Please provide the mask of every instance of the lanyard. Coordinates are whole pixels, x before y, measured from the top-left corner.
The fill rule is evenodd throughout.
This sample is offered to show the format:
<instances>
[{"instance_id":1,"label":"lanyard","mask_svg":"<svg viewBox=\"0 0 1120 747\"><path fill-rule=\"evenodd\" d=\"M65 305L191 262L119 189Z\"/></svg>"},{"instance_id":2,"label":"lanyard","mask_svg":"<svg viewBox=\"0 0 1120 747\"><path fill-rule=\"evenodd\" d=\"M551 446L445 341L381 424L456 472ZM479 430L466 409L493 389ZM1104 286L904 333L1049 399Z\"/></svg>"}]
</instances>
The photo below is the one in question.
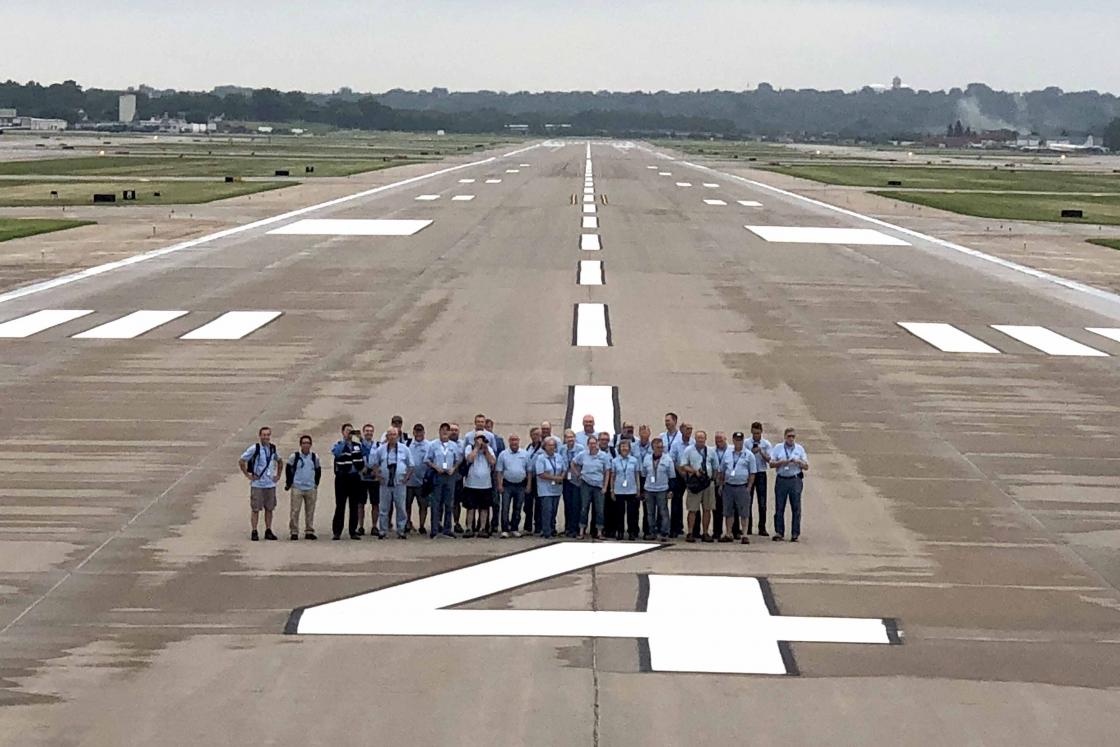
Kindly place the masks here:
<instances>
[{"instance_id":1,"label":"lanyard","mask_svg":"<svg viewBox=\"0 0 1120 747\"><path fill-rule=\"evenodd\" d=\"M629 477L634 477L634 471L633 467L634 463L634 458L632 455L625 458L621 459L622 468L621 469L623 482L627 482Z\"/></svg>"},{"instance_id":2,"label":"lanyard","mask_svg":"<svg viewBox=\"0 0 1120 747\"><path fill-rule=\"evenodd\" d=\"M669 439L669 443L667 444L665 449L667 453L670 452L672 447L679 432L680 431L673 433L672 437Z\"/></svg>"},{"instance_id":3,"label":"lanyard","mask_svg":"<svg viewBox=\"0 0 1120 747\"><path fill-rule=\"evenodd\" d=\"M720 450L717 448L717 452L718 469L722 472L722 466L725 456L725 452Z\"/></svg>"},{"instance_id":4,"label":"lanyard","mask_svg":"<svg viewBox=\"0 0 1120 747\"><path fill-rule=\"evenodd\" d=\"M732 473L736 472L738 464L743 454L748 453L745 449L740 452L733 452L733 456Z\"/></svg>"}]
</instances>

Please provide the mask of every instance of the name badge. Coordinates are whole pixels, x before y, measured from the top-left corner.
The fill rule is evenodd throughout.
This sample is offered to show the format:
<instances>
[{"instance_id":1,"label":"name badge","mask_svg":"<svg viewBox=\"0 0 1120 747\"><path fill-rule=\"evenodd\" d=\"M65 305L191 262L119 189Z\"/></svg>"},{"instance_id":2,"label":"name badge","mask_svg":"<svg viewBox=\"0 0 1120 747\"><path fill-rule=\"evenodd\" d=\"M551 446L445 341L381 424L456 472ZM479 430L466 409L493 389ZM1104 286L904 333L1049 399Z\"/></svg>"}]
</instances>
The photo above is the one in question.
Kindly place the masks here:
<instances>
[{"instance_id":1,"label":"name badge","mask_svg":"<svg viewBox=\"0 0 1120 747\"><path fill-rule=\"evenodd\" d=\"M733 467L730 472L730 476L732 477L736 476L736 468Z\"/></svg>"},{"instance_id":2,"label":"name badge","mask_svg":"<svg viewBox=\"0 0 1120 747\"><path fill-rule=\"evenodd\" d=\"M623 488L627 488L628 486L628 481L624 478L621 483L621 487Z\"/></svg>"},{"instance_id":3,"label":"name badge","mask_svg":"<svg viewBox=\"0 0 1120 747\"><path fill-rule=\"evenodd\" d=\"M444 470L448 469L448 462L445 458L442 462L442 469L444 469Z\"/></svg>"}]
</instances>

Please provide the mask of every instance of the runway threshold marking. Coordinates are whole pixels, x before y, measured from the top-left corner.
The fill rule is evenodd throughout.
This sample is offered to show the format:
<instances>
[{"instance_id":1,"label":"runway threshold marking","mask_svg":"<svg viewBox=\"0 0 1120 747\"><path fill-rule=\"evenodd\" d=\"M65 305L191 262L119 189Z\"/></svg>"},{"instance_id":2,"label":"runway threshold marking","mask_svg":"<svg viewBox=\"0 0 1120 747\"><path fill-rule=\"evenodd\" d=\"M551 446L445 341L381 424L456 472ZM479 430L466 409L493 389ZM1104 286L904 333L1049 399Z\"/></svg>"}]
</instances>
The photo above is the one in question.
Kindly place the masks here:
<instances>
[{"instance_id":1,"label":"runway threshold marking","mask_svg":"<svg viewBox=\"0 0 1120 747\"><path fill-rule=\"evenodd\" d=\"M603 263L598 260L580 260L578 265L577 276L577 284L587 286L594 286L603 285L605 281L603 270Z\"/></svg>"},{"instance_id":2,"label":"runway threshold marking","mask_svg":"<svg viewBox=\"0 0 1120 747\"><path fill-rule=\"evenodd\" d=\"M463 194L459 195L452 196L452 201L470 201L475 199L475 195L471 194Z\"/></svg>"},{"instance_id":3,"label":"runway threshold marking","mask_svg":"<svg viewBox=\"0 0 1120 747\"><path fill-rule=\"evenodd\" d=\"M41 310L0 324L0 338L25 338L46 330L66 323L93 313L93 310Z\"/></svg>"},{"instance_id":4,"label":"runway threshold marking","mask_svg":"<svg viewBox=\"0 0 1120 747\"><path fill-rule=\"evenodd\" d=\"M958 353L974 353L997 354L1001 352L997 349L949 324L941 323L899 322L898 325L929 344L945 352Z\"/></svg>"},{"instance_id":5,"label":"runway threshold marking","mask_svg":"<svg viewBox=\"0 0 1120 747\"><path fill-rule=\"evenodd\" d=\"M594 197L593 190L585 190L585 194L583 196L583 203L593 203L595 198Z\"/></svg>"},{"instance_id":6,"label":"runway threshold marking","mask_svg":"<svg viewBox=\"0 0 1120 747\"><path fill-rule=\"evenodd\" d=\"M662 545L647 543L554 543L343 599L293 610L284 629L287 634L315 635L473 636L595 638L635 638L641 640L640 668L647 671L779 675L800 674L788 642L813 642L882 645L902 643L896 620L884 618L801 617L780 615L767 579L744 576L638 574L640 593L636 611L507 609L448 609L538 582L662 549ZM697 635L698 630L737 630L733 646L722 635Z\"/></svg>"},{"instance_id":7,"label":"runway threshold marking","mask_svg":"<svg viewBox=\"0 0 1120 747\"><path fill-rule=\"evenodd\" d=\"M684 188L692 187L692 183L688 182L676 182L676 186Z\"/></svg>"},{"instance_id":8,"label":"runway threshold marking","mask_svg":"<svg viewBox=\"0 0 1120 747\"><path fill-rule=\"evenodd\" d=\"M1120 342L1120 328L1106 328L1093 327L1085 329L1090 332L1102 336L1114 341Z\"/></svg>"},{"instance_id":9,"label":"runway threshold marking","mask_svg":"<svg viewBox=\"0 0 1120 747\"><path fill-rule=\"evenodd\" d=\"M704 199L703 202L708 205L713 206L726 206L727 204L725 200L719 199Z\"/></svg>"},{"instance_id":10,"label":"runway threshold marking","mask_svg":"<svg viewBox=\"0 0 1120 747\"><path fill-rule=\"evenodd\" d=\"M738 200L737 203L742 206L746 207L757 208L762 208L762 203L757 201L749 200Z\"/></svg>"},{"instance_id":11,"label":"runway threshold marking","mask_svg":"<svg viewBox=\"0 0 1120 747\"><path fill-rule=\"evenodd\" d=\"M486 179L485 182L487 184L497 184L502 182L502 179L498 178L494 178L496 179Z\"/></svg>"},{"instance_id":12,"label":"runway threshold marking","mask_svg":"<svg viewBox=\"0 0 1120 747\"><path fill-rule=\"evenodd\" d=\"M861 229L829 227L781 226L748 226L746 228L768 242L777 243L828 244L856 245L911 246L908 242L872 229Z\"/></svg>"},{"instance_id":13,"label":"runway threshold marking","mask_svg":"<svg viewBox=\"0 0 1120 747\"><path fill-rule=\"evenodd\" d=\"M612 343L608 308L606 304L600 303L577 303L574 308L572 342L573 346L586 347L610 347Z\"/></svg>"},{"instance_id":14,"label":"runway threshold marking","mask_svg":"<svg viewBox=\"0 0 1120 747\"><path fill-rule=\"evenodd\" d=\"M1012 325L991 325L992 328L1050 355L1057 356L1108 357L1106 353L1100 351L1040 326Z\"/></svg>"},{"instance_id":15,"label":"runway threshold marking","mask_svg":"<svg viewBox=\"0 0 1120 747\"><path fill-rule=\"evenodd\" d=\"M185 310L139 310L81 333L73 335L73 339L132 339L189 313Z\"/></svg>"},{"instance_id":16,"label":"runway threshold marking","mask_svg":"<svg viewBox=\"0 0 1120 747\"><path fill-rule=\"evenodd\" d=\"M433 220L377 219L304 219L267 232L271 234L286 235L339 235L362 236L412 236L432 224Z\"/></svg>"},{"instance_id":17,"label":"runway threshold marking","mask_svg":"<svg viewBox=\"0 0 1120 747\"><path fill-rule=\"evenodd\" d=\"M181 336L182 340L239 340L281 316L281 311L231 311L223 314L212 321L196 329Z\"/></svg>"},{"instance_id":18,"label":"runway threshold marking","mask_svg":"<svg viewBox=\"0 0 1120 747\"><path fill-rule=\"evenodd\" d=\"M580 248L584 251L601 251L601 244L600 237L595 234L582 234L581 237Z\"/></svg>"}]
</instances>

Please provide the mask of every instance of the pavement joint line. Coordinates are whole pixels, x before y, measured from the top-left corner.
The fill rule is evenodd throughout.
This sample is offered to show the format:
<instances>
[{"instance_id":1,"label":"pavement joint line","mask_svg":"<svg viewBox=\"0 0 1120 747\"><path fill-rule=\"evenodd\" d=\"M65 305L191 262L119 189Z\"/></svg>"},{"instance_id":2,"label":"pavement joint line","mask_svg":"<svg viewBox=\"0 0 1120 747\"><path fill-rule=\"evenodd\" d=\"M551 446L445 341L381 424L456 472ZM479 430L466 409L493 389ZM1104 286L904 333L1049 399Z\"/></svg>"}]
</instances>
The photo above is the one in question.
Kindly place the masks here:
<instances>
[{"instance_id":1,"label":"pavement joint line","mask_svg":"<svg viewBox=\"0 0 1120 747\"><path fill-rule=\"evenodd\" d=\"M1024 265L959 244L895 224L760 182L716 169L687 161L679 161L679 163L741 182L756 188L778 194L907 235L980 260L1053 284L1120 306L1120 294L1115 293ZM671 157L655 153L656 155L671 159Z\"/></svg>"},{"instance_id":2,"label":"pavement joint line","mask_svg":"<svg viewBox=\"0 0 1120 747\"><path fill-rule=\"evenodd\" d=\"M493 156L485 159L460 164L377 187L237 226L183 242L178 243L47 280L38 282L0 294L0 304L49 290L112 271L215 241L317 211L464 169L494 162L499 156ZM505 154L501 158L509 157L539 147L540 142Z\"/></svg>"}]
</instances>

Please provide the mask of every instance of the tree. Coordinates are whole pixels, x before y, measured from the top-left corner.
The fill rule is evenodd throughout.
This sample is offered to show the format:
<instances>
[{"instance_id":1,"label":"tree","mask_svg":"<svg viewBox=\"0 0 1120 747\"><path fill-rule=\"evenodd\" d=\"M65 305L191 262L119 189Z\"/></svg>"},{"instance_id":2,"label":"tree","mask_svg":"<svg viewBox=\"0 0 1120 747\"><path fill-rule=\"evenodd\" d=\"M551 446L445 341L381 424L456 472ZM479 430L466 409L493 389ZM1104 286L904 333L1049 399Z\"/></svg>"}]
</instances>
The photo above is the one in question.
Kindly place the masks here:
<instances>
[{"instance_id":1,"label":"tree","mask_svg":"<svg viewBox=\"0 0 1120 747\"><path fill-rule=\"evenodd\" d=\"M1111 150L1120 152L1120 117L1117 117L1106 127L1104 135L1104 146Z\"/></svg>"}]
</instances>

